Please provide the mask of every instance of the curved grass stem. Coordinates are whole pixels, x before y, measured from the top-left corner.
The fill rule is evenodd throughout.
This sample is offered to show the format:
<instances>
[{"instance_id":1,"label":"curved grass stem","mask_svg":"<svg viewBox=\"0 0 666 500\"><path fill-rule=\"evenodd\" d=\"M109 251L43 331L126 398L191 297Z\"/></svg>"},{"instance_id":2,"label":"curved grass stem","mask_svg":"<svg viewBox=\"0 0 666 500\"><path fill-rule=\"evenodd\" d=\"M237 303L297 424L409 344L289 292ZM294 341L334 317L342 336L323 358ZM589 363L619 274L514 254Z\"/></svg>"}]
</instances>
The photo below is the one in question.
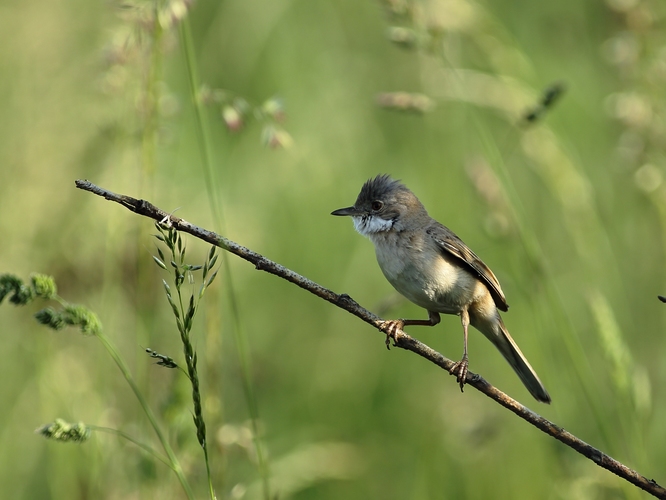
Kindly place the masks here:
<instances>
[{"instance_id":1,"label":"curved grass stem","mask_svg":"<svg viewBox=\"0 0 666 500\"><path fill-rule=\"evenodd\" d=\"M108 337L101 332L95 334L118 367L137 398L141 406L167 455L170 466L176 475L186 493L188 499L194 500L195 496L185 476L182 468L166 437L162 431L152 410L135 381L128 367L115 346Z\"/></svg>"}]
</instances>

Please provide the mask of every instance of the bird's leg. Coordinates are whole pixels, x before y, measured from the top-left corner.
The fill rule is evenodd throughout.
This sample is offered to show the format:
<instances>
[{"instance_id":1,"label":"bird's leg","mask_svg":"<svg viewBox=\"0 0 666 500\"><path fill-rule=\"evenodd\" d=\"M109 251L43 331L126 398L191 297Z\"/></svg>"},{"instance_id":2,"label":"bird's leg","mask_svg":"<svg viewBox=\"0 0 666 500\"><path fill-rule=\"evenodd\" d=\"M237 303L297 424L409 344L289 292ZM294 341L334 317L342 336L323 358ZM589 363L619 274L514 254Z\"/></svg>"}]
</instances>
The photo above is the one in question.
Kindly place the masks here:
<instances>
[{"instance_id":1,"label":"bird's leg","mask_svg":"<svg viewBox=\"0 0 666 500\"><path fill-rule=\"evenodd\" d=\"M398 332L406 326L434 326L440 322L440 315L436 312L428 311L429 315L429 320L415 320L405 319L389 320L385 322L386 328L385 332L386 334L386 343L387 349L390 349L390 341L392 338L395 346L397 345L398 336Z\"/></svg>"},{"instance_id":2,"label":"bird's leg","mask_svg":"<svg viewBox=\"0 0 666 500\"><path fill-rule=\"evenodd\" d=\"M468 370L468 351L467 347L468 341L468 337L469 315L467 309L463 309L460 315L464 333L464 349L462 359L456 363L455 363L450 372L452 375L456 375L456 379L460 386L462 393L464 386Z\"/></svg>"}]
</instances>

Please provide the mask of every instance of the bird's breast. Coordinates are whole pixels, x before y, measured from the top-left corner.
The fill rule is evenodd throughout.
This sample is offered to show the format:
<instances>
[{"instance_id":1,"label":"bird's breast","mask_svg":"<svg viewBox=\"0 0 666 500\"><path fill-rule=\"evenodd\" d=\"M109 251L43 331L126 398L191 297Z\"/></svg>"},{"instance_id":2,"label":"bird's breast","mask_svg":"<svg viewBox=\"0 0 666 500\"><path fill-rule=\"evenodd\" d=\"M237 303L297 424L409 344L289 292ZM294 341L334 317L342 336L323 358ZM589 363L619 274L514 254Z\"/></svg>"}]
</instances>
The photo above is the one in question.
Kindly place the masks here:
<instances>
[{"instance_id":1,"label":"bird's breast","mask_svg":"<svg viewBox=\"0 0 666 500\"><path fill-rule=\"evenodd\" d=\"M448 314L457 314L474 300L476 296L487 291L477 289L485 286L456 261L455 257L443 253L435 244L430 244L429 240L405 237L399 233L383 233L372 239L380 268L387 279L397 291L414 303L428 310Z\"/></svg>"}]
</instances>

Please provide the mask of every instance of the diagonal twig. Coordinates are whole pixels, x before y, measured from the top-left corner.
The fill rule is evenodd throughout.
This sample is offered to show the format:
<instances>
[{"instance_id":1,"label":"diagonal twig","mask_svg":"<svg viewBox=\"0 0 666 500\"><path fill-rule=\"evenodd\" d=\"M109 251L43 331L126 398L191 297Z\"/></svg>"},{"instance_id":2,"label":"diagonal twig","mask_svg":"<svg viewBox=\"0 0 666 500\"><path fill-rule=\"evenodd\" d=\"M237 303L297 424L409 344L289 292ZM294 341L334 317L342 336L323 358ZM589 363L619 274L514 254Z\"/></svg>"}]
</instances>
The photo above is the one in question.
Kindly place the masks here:
<instances>
[{"instance_id":1,"label":"diagonal twig","mask_svg":"<svg viewBox=\"0 0 666 500\"><path fill-rule=\"evenodd\" d=\"M251 250L211 231L201 228L162 210L147 201L111 192L85 180L76 180L76 187L120 204L133 212L174 227L195 237L226 250L255 265L255 268L278 276L347 311L386 334L389 326L386 321L362 307L346 294L338 294ZM666 489L578 438L574 435L534 412L493 386L478 374L467 372L466 384L475 388L539 429L580 453L602 467L660 499L666 499ZM411 351L450 372L454 362L402 331L397 333L395 346Z\"/></svg>"}]
</instances>

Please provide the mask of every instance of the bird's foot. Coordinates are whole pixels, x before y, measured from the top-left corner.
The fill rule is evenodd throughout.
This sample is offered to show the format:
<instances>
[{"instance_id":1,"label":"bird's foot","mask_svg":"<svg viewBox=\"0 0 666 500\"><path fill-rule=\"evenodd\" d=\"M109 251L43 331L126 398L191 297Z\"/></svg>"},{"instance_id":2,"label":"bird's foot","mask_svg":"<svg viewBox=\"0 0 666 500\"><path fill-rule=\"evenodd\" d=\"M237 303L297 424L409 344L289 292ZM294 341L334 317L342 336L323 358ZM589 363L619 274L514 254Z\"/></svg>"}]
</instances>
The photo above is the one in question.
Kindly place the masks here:
<instances>
[{"instance_id":1,"label":"bird's foot","mask_svg":"<svg viewBox=\"0 0 666 500\"><path fill-rule=\"evenodd\" d=\"M386 335L386 339L385 341L387 349L391 350L390 349L390 341L393 340L393 345L397 347L397 342L404 326L405 321L402 319L398 319L396 320L389 320L384 322L384 331Z\"/></svg>"},{"instance_id":2,"label":"bird's foot","mask_svg":"<svg viewBox=\"0 0 666 500\"><path fill-rule=\"evenodd\" d=\"M467 355L464 355L462 359L453 365L449 373L456 376L456 379L460 387L462 393L463 391L465 382L468 371L468 366L469 364Z\"/></svg>"}]
</instances>

